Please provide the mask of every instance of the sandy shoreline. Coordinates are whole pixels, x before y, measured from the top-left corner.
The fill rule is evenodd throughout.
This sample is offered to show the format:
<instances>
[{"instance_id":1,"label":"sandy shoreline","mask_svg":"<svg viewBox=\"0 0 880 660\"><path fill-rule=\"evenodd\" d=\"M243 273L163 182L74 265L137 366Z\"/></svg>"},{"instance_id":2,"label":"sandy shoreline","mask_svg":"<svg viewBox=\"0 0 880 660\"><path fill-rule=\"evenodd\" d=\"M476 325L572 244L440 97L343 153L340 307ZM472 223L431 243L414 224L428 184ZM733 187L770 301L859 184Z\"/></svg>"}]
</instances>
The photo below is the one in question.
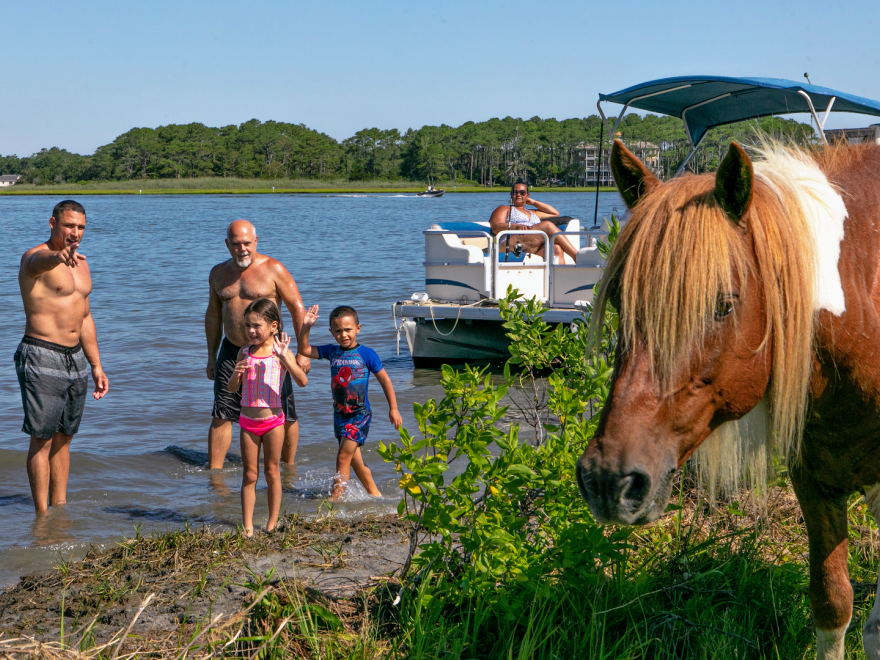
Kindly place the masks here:
<instances>
[{"instance_id":1,"label":"sandy shoreline","mask_svg":"<svg viewBox=\"0 0 880 660\"><path fill-rule=\"evenodd\" d=\"M403 524L394 516L349 521L327 516L313 521L288 515L277 532L246 539L231 533L218 533L207 528L150 535L121 541L116 548L88 554L83 560L22 577L18 584L0 592L0 654L14 637L22 645L30 638L42 642L64 642L68 648L96 647L119 639L126 628L131 627L119 652L168 652L212 622L218 633L245 623L243 612L254 600L255 593L265 590L287 598L294 591L307 601L320 604L342 621L357 615L375 589L392 583L407 557L408 545ZM149 604L136 616L152 593Z\"/></svg>"}]
</instances>

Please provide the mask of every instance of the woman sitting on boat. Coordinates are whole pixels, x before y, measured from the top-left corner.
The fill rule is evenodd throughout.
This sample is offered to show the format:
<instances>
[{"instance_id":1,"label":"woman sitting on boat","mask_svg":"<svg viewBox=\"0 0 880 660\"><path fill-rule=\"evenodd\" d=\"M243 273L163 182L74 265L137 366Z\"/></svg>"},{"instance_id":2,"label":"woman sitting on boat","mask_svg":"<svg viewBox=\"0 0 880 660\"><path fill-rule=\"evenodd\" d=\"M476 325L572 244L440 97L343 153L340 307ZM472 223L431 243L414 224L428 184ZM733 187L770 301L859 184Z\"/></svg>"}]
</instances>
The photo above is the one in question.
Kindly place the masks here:
<instances>
[{"instance_id":1,"label":"woman sitting on boat","mask_svg":"<svg viewBox=\"0 0 880 660\"><path fill-rule=\"evenodd\" d=\"M511 189L511 204L497 207L490 218L490 225L493 235L509 229L540 230L549 237L560 232L557 226L546 218L556 217L560 214L555 208L548 204L530 198L528 185L519 179ZM515 242L520 242L524 252L544 257L544 240L540 235L528 234L524 235L508 236ZM560 258L558 263L563 263L563 255L567 254L575 263L577 251L567 238L561 236L556 239L554 246L554 256ZM526 204L533 206L536 210L526 209Z\"/></svg>"}]
</instances>

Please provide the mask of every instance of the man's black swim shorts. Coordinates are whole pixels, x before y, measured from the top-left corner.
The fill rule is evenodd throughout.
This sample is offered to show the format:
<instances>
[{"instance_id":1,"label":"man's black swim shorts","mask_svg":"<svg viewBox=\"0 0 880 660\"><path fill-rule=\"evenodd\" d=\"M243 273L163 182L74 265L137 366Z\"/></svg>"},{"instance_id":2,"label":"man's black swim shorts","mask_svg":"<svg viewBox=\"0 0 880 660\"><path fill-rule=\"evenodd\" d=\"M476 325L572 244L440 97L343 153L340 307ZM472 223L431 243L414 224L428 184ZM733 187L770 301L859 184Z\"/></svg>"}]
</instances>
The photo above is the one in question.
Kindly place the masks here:
<instances>
[{"instance_id":1,"label":"man's black swim shorts","mask_svg":"<svg viewBox=\"0 0 880 660\"><path fill-rule=\"evenodd\" d=\"M234 371L237 356L241 347L235 346L224 337L216 361L214 385L214 402L212 416L219 419L237 422L241 411L241 392L229 392L228 383ZM282 389L282 409L288 423L297 421L292 379L289 373L285 373Z\"/></svg>"}]
</instances>

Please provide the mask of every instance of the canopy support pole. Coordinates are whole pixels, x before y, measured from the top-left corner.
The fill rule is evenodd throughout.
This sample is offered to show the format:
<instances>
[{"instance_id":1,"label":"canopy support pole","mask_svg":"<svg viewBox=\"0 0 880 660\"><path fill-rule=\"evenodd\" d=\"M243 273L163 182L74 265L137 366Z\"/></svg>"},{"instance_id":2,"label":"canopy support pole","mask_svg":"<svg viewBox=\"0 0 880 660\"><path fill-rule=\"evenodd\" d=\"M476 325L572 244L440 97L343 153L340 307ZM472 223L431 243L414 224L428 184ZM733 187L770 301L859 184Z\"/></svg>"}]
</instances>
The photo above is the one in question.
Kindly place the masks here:
<instances>
[{"instance_id":1,"label":"canopy support pole","mask_svg":"<svg viewBox=\"0 0 880 660\"><path fill-rule=\"evenodd\" d=\"M603 122L608 130L609 138L613 136L612 126L608 124L608 121L602 109L601 104L601 98L597 103L597 108L601 118Z\"/></svg>"},{"instance_id":2,"label":"canopy support pole","mask_svg":"<svg viewBox=\"0 0 880 660\"><path fill-rule=\"evenodd\" d=\"M596 163L596 188L594 212L594 219L593 228L598 227L598 214L599 192L601 166L602 164L603 138L602 131L604 127L604 121L600 126L600 132L598 148L598 157ZM587 155L586 144L585 146L584 154L585 166L585 186L586 184L586 175Z\"/></svg>"},{"instance_id":3,"label":"canopy support pole","mask_svg":"<svg viewBox=\"0 0 880 660\"><path fill-rule=\"evenodd\" d=\"M684 108L681 115L681 119L684 125L686 135L689 141L692 145L692 149L684 161L677 170L673 178L677 177L684 169L695 154L700 145L707 135L709 130L707 128L695 144L693 141L686 116L688 111L726 97L731 96L730 92L721 95L708 99L696 104Z\"/></svg>"},{"instance_id":4,"label":"canopy support pole","mask_svg":"<svg viewBox=\"0 0 880 660\"><path fill-rule=\"evenodd\" d=\"M804 97L807 101L810 112L815 120L816 122L817 129L824 145L828 147L828 143L824 133L824 121L820 122L819 118L817 114L810 96L804 90L798 90L798 94ZM835 98L833 96L826 112L826 119L827 117L827 113L833 104Z\"/></svg>"},{"instance_id":5,"label":"canopy support pole","mask_svg":"<svg viewBox=\"0 0 880 660\"><path fill-rule=\"evenodd\" d=\"M696 104L687 107L682 110L681 119L684 125L686 134L689 140L695 149L702 140L705 135L700 138L697 145L694 145L688 123L687 122L686 115L688 111L715 101L731 96L730 92L708 99Z\"/></svg>"},{"instance_id":6,"label":"canopy support pole","mask_svg":"<svg viewBox=\"0 0 880 660\"><path fill-rule=\"evenodd\" d=\"M623 107L616 120L613 127L612 132L609 137L612 139L616 138L616 131L624 115L630 104L628 101ZM638 100L637 98L633 100Z\"/></svg>"},{"instance_id":7,"label":"canopy support pole","mask_svg":"<svg viewBox=\"0 0 880 660\"><path fill-rule=\"evenodd\" d=\"M597 107L602 118L609 130L609 138L613 140L616 136L616 130L624 114L632 103L648 98L672 92L691 87L691 83L675 87L635 97L626 102L614 124L613 127L608 125L604 114L601 108L601 98L597 103Z\"/></svg>"},{"instance_id":8,"label":"canopy support pole","mask_svg":"<svg viewBox=\"0 0 880 660\"><path fill-rule=\"evenodd\" d=\"M824 133L824 126L830 114L833 105L837 97L831 97L828 105L823 115L822 127Z\"/></svg>"},{"instance_id":9,"label":"canopy support pole","mask_svg":"<svg viewBox=\"0 0 880 660\"><path fill-rule=\"evenodd\" d=\"M686 158L674 174L673 178L677 177L685 168L696 152L708 133L707 130L700 138L694 146Z\"/></svg>"}]
</instances>

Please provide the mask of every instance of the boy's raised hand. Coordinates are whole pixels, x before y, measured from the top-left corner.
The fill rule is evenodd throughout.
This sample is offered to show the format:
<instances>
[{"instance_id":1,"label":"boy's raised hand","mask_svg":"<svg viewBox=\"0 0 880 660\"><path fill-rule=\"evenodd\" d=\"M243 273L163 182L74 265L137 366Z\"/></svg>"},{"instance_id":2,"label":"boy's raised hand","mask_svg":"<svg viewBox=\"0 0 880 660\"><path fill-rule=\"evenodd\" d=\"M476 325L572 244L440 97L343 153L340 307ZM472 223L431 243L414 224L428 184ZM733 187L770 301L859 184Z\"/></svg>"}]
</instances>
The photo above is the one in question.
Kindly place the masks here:
<instances>
[{"instance_id":1,"label":"boy's raised hand","mask_svg":"<svg viewBox=\"0 0 880 660\"><path fill-rule=\"evenodd\" d=\"M286 333L282 332L274 336L273 343L273 349L276 355L280 357L284 355L288 350L290 338Z\"/></svg>"},{"instance_id":2,"label":"boy's raised hand","mask_svg":"<svg viewBox=\"0 0 880 660\"><path fill-rule=\"evenodd\" d=\"M318 321L318 315L319 305L313 305L306 311L303 320L302 325L305 327L311 327Z\"/></svg>"},{"instance_id":3,"label":"boy's raised hand","mask_svg":"<svg viewBox=\"0 0 880 660\"><path fill-rule=\"evenodd\" d=\"M392 424L396 430L400 429L402 425L402 418L399 412L396 408L392 408L389 412L389 418Z\"/></svg>"}]
</instances>

